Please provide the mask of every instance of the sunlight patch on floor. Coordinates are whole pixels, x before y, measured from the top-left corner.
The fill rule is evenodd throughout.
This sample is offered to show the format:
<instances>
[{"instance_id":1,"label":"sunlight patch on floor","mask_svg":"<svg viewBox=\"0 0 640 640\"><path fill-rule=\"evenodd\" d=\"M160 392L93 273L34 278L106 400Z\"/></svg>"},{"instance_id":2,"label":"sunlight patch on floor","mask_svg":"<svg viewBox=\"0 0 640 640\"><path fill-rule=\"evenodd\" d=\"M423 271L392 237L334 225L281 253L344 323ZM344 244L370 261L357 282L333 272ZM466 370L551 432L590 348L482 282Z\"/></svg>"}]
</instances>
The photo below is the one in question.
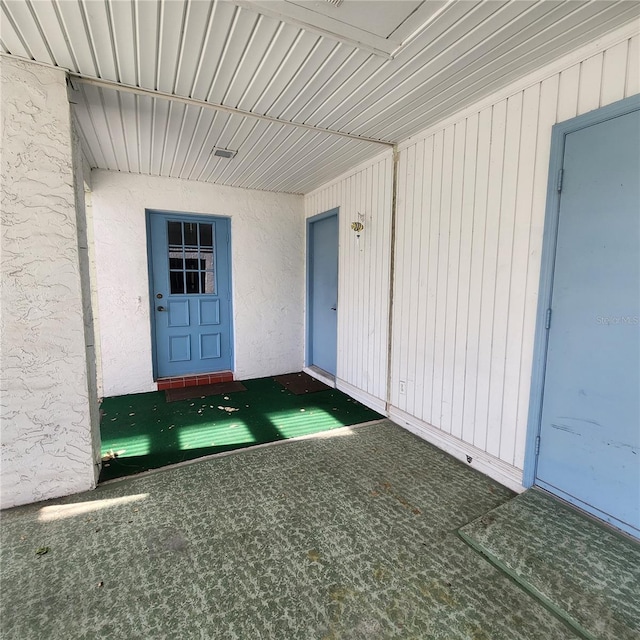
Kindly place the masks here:
<instances>
[{"instance_id":1,"label":"sunlight patch on floor","mask_svg":"<svg viewBox=\"0 0 640 640\"><path fill-rule=\"evenodd\" d=\"M309 433L310 421L313 420L313 427L314 431L319 431L336 427L341 427L345 424L335 416L328 412L322 409L314 408L306 410L301 410L296 408L284 411L272 412L267 413L266 416L272 423L284 438L290 438Z\"/></svg>"},{"instance_id":2,"label":"sunlight patch on floor","mask_svg":"<svg viewBox=\"0 0 640 640\"><path fill-rule=\"evenodd\" d=\"M38 519L39 522L50 522L69 518L128 504L145 500L150 495L146 493L115 498L96 500L70 504L56 505L42 507L39 512Z\"/></svg>"},{"instance_id":3,"label":"sunlight patch on floor","mask_svg":"<svg viewBox=\"0 0 640 640\"><path fill-rule=\"evenodd\" d=\"M185 450L210 447L225 446L235 444L243 444L256 442L256 439L247 425L240 420L229 425L217 425L213 424L209 425L195 425L181 428L178 432L178 438L181 450Z\"/></svg>"},{"instance_id":4,"label":"sunlight patch on floor","mask_svg":"<svg viewBox=\"0 0 640 640\"><path fill-rule=\"evenodd\" d=\"M151 448L150 437L141 433L140 435L130 437L118 438L111 440L102 441L102 455L107 456L111 453L115 454L119 457L124 457L143 456L149 454Z\"/></svg>"}]
</instances>

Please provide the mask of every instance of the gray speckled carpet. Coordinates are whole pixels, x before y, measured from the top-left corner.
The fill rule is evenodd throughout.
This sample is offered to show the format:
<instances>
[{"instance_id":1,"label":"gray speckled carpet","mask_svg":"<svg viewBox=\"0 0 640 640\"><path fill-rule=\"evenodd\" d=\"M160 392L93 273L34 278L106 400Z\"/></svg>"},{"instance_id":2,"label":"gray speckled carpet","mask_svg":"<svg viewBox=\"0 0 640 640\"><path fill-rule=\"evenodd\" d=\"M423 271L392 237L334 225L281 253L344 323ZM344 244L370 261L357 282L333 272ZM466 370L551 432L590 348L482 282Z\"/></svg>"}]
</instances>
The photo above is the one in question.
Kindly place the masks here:
<instances>
[{"instance_id":1,"label":"gray speckled carpet","mask_svg":"<svg viewBox=\"0 0 640 640\"><path fill-rule=\"evenodd\" d=\"M529 490L461 529L462 537L531 592L568 620L584 637L603 640L637 640L640 636L640 545L594 521L538 490Z\"/></svg>"},{"instance_id":2,"label":"gray speckled carpet","mask_svg":"<svg viewBox=\"0 0 640 640\"><path fill-rule=\"evenodd\" d=\"M250 450L101 486L93 492L2 512L2 562L1 635L4 640L101 638L136 639L359 639L374 640L390 638L500 640L576 638L572 630L464 542L456 530L510 499L513 493L386 420L373 425L334 431L323 437Z\"/></svg>"}]
</instances>

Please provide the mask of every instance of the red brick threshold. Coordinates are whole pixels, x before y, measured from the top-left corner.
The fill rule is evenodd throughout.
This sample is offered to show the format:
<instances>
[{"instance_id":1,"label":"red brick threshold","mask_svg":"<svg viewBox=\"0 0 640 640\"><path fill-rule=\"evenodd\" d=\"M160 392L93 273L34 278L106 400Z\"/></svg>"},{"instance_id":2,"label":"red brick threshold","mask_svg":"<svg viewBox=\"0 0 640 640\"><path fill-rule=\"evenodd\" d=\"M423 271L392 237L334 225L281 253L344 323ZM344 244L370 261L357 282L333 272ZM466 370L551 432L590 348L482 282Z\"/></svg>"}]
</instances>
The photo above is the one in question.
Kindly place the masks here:
<instances>
[{"instance_id":1,"label":"red brick threshold","mask_svg":"<svg viewBox=\"0 0 640 640\"><path fill-rule=\"evenodd\" d=\"M224 382L229 382L234 381L233 372L229 371L223 371L207 374L201 374L190 376L163 378L157 380L157 387L159 391L163 390L188 387L206 385Z\"/></svg>"}]
</instances>

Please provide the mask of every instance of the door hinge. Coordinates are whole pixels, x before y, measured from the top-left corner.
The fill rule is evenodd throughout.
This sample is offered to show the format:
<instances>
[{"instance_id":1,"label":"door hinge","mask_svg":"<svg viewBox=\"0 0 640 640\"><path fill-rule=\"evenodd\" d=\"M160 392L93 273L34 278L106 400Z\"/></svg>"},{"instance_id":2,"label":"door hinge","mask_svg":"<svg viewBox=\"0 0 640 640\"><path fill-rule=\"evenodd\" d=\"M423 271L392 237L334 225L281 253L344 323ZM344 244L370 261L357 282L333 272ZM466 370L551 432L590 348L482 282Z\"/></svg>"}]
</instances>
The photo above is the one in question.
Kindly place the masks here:
<instances>
[{"instance_id":1,"label":"door hinge","mask_svg":"<svg viewBox=\"0 0 640 640\"><path fill-rule=\"evenodd\" d=\"M551 308L548 308L546 312L545 327L548 331L550 329L552 312Z\"/></svg>"},{"instance_id":2,"label":"door hinge","mask_svg":"<svg viewBox=\"0 0 640 640\"><path fill-rule=\"evenodd\" d=\"M557 191L560 192L562 191L563 179L564 170L560 169L558 173L557 182Z\"/></svg>"},{"instance_id":3,"label":"door hinge","mask_svg":"<svg viewBox=\"0 0 640 640\"><path fill-rule=\"evenodd\" d=\"M535 456L537 456L539 455L540 447L540 436L538 436L536 437L535 446Z\"/></svg>"}]
</instances>

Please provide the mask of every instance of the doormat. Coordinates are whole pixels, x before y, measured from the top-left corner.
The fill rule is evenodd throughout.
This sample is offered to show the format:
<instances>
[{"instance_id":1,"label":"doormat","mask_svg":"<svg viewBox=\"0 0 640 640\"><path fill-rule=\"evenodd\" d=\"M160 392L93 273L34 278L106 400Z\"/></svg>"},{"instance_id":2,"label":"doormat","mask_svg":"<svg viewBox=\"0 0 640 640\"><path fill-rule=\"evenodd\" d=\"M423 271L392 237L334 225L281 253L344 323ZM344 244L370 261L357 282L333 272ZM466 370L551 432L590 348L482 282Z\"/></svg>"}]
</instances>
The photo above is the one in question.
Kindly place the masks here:
<instances>
[{"instance_id":1,"label":"doormat","mask_svg":"<svg viewBox=\"0 0 640 640\"><path fill-rule=\"evenodd\" d=\"M529 490L458 530L467 543L514 579L527 591L542 602L585 638L603 640L638 640L640 629L640 543L618 533L538 490Z\"/></svg>"},{"instance_id":2,"label":"doormat","mask_svg":"<svg viewBox=\"0 0 640 640\"><path fill-rule=\"evenodd\" d=\"M274 380L295 395L302 395L327 390L332 388L313 377L303 372L274 376Z\"/></svg>"},{"instance_id":3,"label":"doormat","mask_svg":"<svg viewBox=\"0 0 640 640\"><path fill-rule=\"evenodd\" d=\"M173 402L183 400L203 397L242 391L246 391L246 387L239 381L234 381L230 382L224 382L205 385L171 389L165 390L166 398L166 402Z\"/></svg>"},{"instance_id":4,"label":"doormat","mask_svg":"<svg viewBox=\"0 0 640 640\"><path fill-rule=\"evenodd\" d=\"M164 391L105 398L101 406L102 467L100 481L126 476L226 451L303 436L380 419L381 415L364 406L340 391L330 388L313 394L295 395L270 378L243 381L246 391L222 393L217 395L167 402ZM202 396L201 387L194 387Z\"/></svg>"}]
</instances>

